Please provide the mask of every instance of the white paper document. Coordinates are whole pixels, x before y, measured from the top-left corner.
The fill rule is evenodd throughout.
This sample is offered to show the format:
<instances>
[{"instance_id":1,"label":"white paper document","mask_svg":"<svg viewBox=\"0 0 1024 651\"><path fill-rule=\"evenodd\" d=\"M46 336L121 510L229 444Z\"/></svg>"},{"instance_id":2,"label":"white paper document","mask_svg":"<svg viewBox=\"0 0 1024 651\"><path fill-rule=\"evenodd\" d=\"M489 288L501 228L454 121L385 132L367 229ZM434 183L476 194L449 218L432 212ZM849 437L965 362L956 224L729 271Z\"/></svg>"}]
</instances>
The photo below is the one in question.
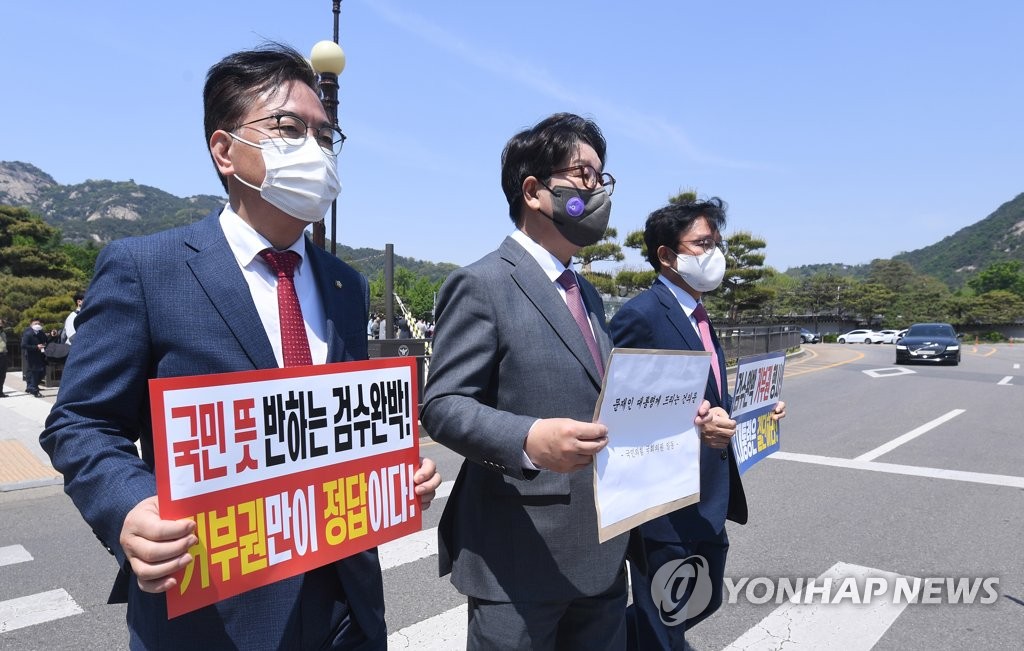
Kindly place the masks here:
<instances>
[{"instance_id":1,"label":"white paper document","mask_svg":"<svg viewBox=\"0 0 1024 651\"><path fill-rule=\"evenodd\" d=\"M595 490L600 542L605 541L651 519L699 501L699 480L700 441L694 422L698 408L703 401L712 357L707 351L612 349L594 419L609 428L609 445L597 455L595 462Z\"/></svg>"}]
</instances>

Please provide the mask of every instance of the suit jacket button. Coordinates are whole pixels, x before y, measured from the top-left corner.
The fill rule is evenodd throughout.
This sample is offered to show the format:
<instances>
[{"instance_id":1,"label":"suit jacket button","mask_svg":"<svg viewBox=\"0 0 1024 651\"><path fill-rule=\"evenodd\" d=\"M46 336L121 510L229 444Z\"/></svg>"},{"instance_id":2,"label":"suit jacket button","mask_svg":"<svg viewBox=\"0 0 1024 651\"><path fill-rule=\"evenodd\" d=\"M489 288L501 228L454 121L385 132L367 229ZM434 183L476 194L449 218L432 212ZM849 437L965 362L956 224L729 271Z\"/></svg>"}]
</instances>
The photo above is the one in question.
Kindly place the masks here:
<instances>
[{"instance_id":1,"label":"suit jacket button","mask_svg":"<svg viewBox=\"0 0 1024 651\"><path fill-rule=\"evenodd\" d=\"M722 460L727 460L728 457L727 450L723 449L720 456Z\"/></svg>"}]
</instances>

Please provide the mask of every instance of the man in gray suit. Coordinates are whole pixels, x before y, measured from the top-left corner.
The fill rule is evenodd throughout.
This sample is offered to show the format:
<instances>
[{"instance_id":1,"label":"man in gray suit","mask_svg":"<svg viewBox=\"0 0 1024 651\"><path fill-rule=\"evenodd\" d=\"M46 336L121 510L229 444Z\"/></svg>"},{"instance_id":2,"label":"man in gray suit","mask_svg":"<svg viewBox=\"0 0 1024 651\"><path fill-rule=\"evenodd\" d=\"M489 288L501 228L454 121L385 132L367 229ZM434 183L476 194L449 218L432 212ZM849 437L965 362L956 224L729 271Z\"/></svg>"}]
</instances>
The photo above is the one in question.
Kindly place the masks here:
<instances>
[{"instance_id":1,"label":"man in gray suit","mask_svg":"<svg viewBox=\"0 0 1024 651\"><path fill-rule=\"evenodd\" d=\"M439 526L440 569L469 600L468 649L624 649L625 569L626 535L599 545L591 465L594 457L607 443L607 428L591 422L610 345L606 330L603 303L594 288L571 269L571 257L582 247L599 241L607 227L614 178L603 172L606 143L597 125L574 114L556 114L511 138L502 155L502 183L515 229L496 251L450 275L439 293L432 362L420 419L433 439L466 457Z\"/></svg>"}]
</instances>

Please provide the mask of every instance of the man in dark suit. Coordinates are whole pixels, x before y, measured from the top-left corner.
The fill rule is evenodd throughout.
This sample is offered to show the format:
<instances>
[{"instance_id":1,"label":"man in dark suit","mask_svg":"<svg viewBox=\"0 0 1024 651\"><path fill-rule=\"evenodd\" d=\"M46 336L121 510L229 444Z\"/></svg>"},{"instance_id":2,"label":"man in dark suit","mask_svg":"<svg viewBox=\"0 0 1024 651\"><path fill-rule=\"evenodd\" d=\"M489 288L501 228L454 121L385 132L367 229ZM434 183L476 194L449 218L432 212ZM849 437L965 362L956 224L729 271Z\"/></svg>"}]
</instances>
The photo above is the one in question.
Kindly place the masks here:
<instances>
[{"instance_id":1,"label":"man in dark suit","mask_svg":"<svg viewBox=\"0 0 1024 651\"><path fill-rule=\"evenodd\" d=\"M313 246L303 235L308 223L319 220L338 192L336 158L343 136L332 126L320 102L315 74L300 53L277 44L230 55L210 69L204 90L205 130L212 159L230 199L224 209L192 225L146 237L115 241L102 250L86 304L77 319L75 352L67 362L58 399L40 441L65 479L65 489L122 569L112 597L126 599L131 648L259 649L385 649L386 641L382 579L375 549L168 620L164 592L177 586L173 574L193 561L187 549L197 541L192 520L161 520L155 487L148 379L366 359L367 281L353 269ZM415 476L421 501L428 503L440 481L431 461L425 459Z\"/></svg>"},{"instance_id":2,"label":"man in dark suit","mask_svg":"<svg viewBox=\"0 0 1024 651\"><path fill-rule=\"evenodd\" d=\"M684 649L684 631L706 618L721 605L725 562L729 544L724 524L727 518L743 525L747 519L747 506L737 467L729 446L736 424L729 416L732 400L728 393L725 357L701 300L704 293L718 288L726 272L726 245L720 236L726 220L724 202L716 197L703 202L691 201L670 204L650 214L646 222L644 236L648 260L659 276L652 287L625 303L612 319L610 327L615 347L634 348L714 351L705 396L711 407L700 431L700 502L640 525L646 556L647 573L632 565L633 604L630 620L636 623L636 631L631 631L630 649ZM666 563L696 555L702 556L710 573L712 591L708 606L695 613L687 612L684 622L672 627L662 623L676 613L663 619L651 591L659 592L667 586L652 585L652 576ZM784 417L785 405L780 401L772 417Z\"/></svg>"},{"instance_id":3,"label":"man in dark suit","mask_svg":"<svg viewBox=\"0 0 1024 651\"><path fill-rule=\"evenodd\" d=\"M39 387L45 373L46 358L44 353L47 341L47 336L39 319L32 319L29 326L23 331L20 345L23 356L23 365L26 382L26 392L36 397L42 397Z\"/></svg>"},{"instance_id":4,"label":"man in dark suit","mask_svg":"<svg viewBox=\"0 0 1024 651\"><path fill-rule=\"evenodd\" d=\"M515 228L495 252L449 275L439 294L431 365L421 418L428 433L437 441L466 457L439 525L440 569L469 600L468 649L622 649L624 641L626 535L599 545L593 489L592 459L607 444L607 428L592 421L609 347L602 300L591 285L571 269L571 258L579 248L601 239L608 221L614 179L603 171L606 143L596 124L573 114L556 114L511 138L502 155L502 184Z\"/></svg>"}]
</instances>

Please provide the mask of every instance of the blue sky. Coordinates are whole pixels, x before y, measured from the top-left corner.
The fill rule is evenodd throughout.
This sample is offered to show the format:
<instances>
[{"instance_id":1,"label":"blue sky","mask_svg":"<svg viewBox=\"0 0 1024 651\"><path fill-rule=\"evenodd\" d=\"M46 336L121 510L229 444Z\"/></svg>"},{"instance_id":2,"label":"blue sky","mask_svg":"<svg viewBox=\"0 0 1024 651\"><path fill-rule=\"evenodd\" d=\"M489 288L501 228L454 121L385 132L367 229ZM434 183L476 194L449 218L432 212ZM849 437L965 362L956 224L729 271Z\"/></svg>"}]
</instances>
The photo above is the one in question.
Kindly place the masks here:
<instances>
[{"instance_id":1,"label":"blue sky","mask_svg":"<svg viewBox=\"0 0 1024 651\"><path fill-rule=\"evenodd\" d=\"M642 227L646 215L682 188L721 197L730 204L728 231L747 230L767 240L767 264L779 269L819 262L863 263L925 246L979 220L1024 190L1023 47L1024 3L930 1L790 2L576 1L469 2L393 0L343 0L339 36L349 62L340 79L339 121L349 138L338 162L344 187L339 200L338 240L347 245L380 248L390 241L398 254L465 265L493 249L512 228L500 183L499 153L510 135L556 111L573 111L596 119L609 141L606 169L617 177L611 224L624 233ZM203 141L201 91L207 68L226 54L273 39L308 53L314 42L333 36L330 0L128 2L52 0L4 3L5 87L0 115L8 127L0 159L31 162L65 185L93 179L133 180L180 195L222 194ZM625 262L643 264L635 252Z\"/></svg>"}]
</instances>

